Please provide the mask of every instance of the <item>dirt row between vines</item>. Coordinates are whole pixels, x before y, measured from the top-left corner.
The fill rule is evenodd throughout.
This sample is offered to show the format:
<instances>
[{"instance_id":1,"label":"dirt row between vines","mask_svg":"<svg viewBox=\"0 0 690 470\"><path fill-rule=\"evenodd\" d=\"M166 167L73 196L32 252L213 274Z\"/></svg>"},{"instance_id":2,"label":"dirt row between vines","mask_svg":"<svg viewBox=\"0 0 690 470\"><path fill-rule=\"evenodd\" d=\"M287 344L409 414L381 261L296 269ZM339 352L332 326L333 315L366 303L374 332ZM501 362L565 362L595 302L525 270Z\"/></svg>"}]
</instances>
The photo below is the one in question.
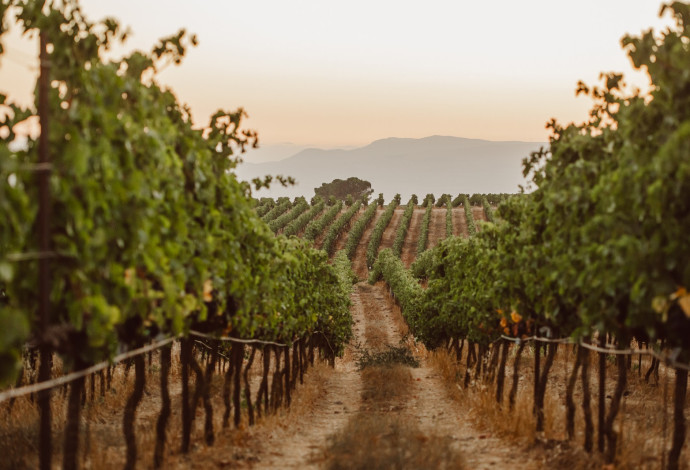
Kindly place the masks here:
<instances>
[{"instance_id":1,"label":"dirt row between vines","mask_svg":"<svg viewBox=\"0 0 690 470\"><path fill-rule=\"evenodd\" d=\"M256 445L249 467L259 469L284 468L324 468L331 464L331 444L335 435L353 421L372 414L386 420L392 419L409 427L417 428L417 439L430 445L444 441L461 456L466 468L480 469L499 468L534 468L524 453L477 428L466 410L450 396L441 376L430 364L428 353L421 346L412 346L414 355L420 362L420 368L409 368L412 378L409 388L404 391L404 400L389 408L381 409L362 399L362 378L355 361L362 350L379 351L387 345L399 345L406 333L397 307L389 297L386 286L382 283L372 286L362 282L355 286L352 298L352 313L355 324L355 336L342 359L338 359L334 369L321 372L317 380L324 381L319 388L319 395L310 397L313 404L292 417L288 423L254 434Z\"/></svg>"},{"instance_id":2,"label":"dirt row between vines","mask_svg":"<svg viewBox=\"0 0 690 470\"><path fill-rule=\"evenodd\" d=\"M390 221L383 234L381 242L379 247L379 251L388 248L392 248L393 244L395 240L397 229L400 223L403 214L405 209L398 206L394 211L393 215Z\"/></svg>"},{"instance_id":3,"label":"dirt row between vines","mask_svg":"<svg viewBox=\"0 0 690 470\"><path fill-rule=\"evenodd\" d=\"M354 336L343 358L336 360L335 368L310 373L306 381L314 380L321 383L317 388L318 395L309 397L312 405L291 411L290 425L276 426L269 432L262 432L260 444L253 453L251 468L321 468L338 465L333 459L332 449L335 435L349 430L363 418L392 420L416 431L416 437L426 446L443 443L459 454L466 468L533 468L523 451L502 442L479 429L470 417L470 412L452 397L440 373L431 366L430 356L423 347L411 341L399 309L390 296L384 283L370 285L361 281L354 287L351 310L354 323ZM406 343L420 363L419 368L409 368L411 381L392 406L382 409L369 400L363 400L363 385L362 372L357 369L356 361L364 351L374 352ZM363 235L353 263L361 279L366 276L365 250L375 224L374 220ZM405 257L407 262L414 256L423 210L419 216L415 214L405 242ZM384 233L380 249L392 246L403 210L397 210ZM444 217L436 217L436 224L442 223L442 231L445 236L445 210L440 210ZM382 212L377 211L376 221ZM385 435L375 438L387 439Z\"/></svg>"},{"instance_id":4,"label":"dirt row between vines","mask_svg":"<svg viewBox=\"0 0 690 470\"><path fill-rule=\"evenodd\" d=\"M425 208L416 208L413 213L403 246L401 258L406 267L409 268L416 257L418 241L420 234L423 219L425 212Z\"/></svg>"},{"instance_id":5,"label":"dirt row between vines","mask_svg":"<svg viewBox=\"0 0 690 470\"><path fill-rule=\"evenodd\" d=\"M446 208L438 208L434 207L432 211L429 229L427 249L433 249L440 241L446 238Z\"/></svg>"},{"instance_id":6,"label":"dirt row between vines","mask_svg":"<svg viewBox=\"0 0 690 470\"><path fill-rule=\"evenodd\" d=\"M463 207L452 208L453 228L453 235L458 236L469 237L469 235L465 213Z\"/></svg>"},{"instance_id":7,"label":"dirt row between vines","mask_svg":"<svg viewBox=\"0 0 690 470\"><path fill-rule=\"evenodd\" d=\"M384 209L382 208L378 208L373 218L370 222L363 234L359 244L356 250L354 259L352 263L354 272L355 272L359 279L366 279L368 276L368 269L366 259L366 252L373 230L383 213Z\"/></svg>"}]
</instances>

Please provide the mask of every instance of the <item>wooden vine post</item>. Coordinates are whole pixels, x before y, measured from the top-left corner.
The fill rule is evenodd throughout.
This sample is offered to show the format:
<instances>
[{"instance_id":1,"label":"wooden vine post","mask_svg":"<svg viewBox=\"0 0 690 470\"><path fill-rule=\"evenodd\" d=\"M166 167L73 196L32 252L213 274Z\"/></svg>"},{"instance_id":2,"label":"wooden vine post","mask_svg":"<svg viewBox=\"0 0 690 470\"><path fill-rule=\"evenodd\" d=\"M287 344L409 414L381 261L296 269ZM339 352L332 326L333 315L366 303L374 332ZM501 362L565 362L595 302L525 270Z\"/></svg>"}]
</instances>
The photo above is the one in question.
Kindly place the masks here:
<instances>
[{"instance_id":1,"label":"wooden vine post","mask_svg":"<svg viewBox=\"0 0 690 470\"><path fill-rule=\"evenodd\" d=\"M599 405L598 410L598 442L597 440L598 451L603 453L605 448L605 418L606 404L605 400L606 392L605 394L606 371L606 354L600 351L599 356L599 363L598 372L599 376L598 385L598 401ZM605 334L600 334L599 345L601 347L605 347Z\"/></svg>"},{"instance_id":2,"label":"wooden vine post","mask_svg":"<svg viewBox=\"0 0 690 470\"><path fill-rule=\"evenodd\" d=\"M668 456L668 470L678 470L680 457L686 434L686 426L684 413L688 384L688 370L677 368L675 372L674 403L674 410L673 414L674 420L674 427L672 447Z\"/></svg>"},{"instance_id":3,"label":"wooden vine post","mask_svg":"<svg viewBox=\"0 0 690 470\"><path fill-rule=\"evenodd\" d=\"M146 360L144 354L140 354L134 357L135 377L134 388L130 396L127 401L123 418L123 428L126 444L126 460L125 469L134 469L136 464L137 451L135 425L136 410L144 394L146 371Z\"/></svg>"},{"instance_id":4,"label":"wooden vine post","mask_svg":"<svg viewBox=\"0 0 690 470\"><path fill-rule=\"evenodd\" d=\"M50 296L51 288L50 259L46 256L51 250L51 201L49 184L51 159L49 149L49 103L50 63L47 49L48 41L45 31L41 31L39 36L40 48L40 73L38 87L38 110L41 129L39 140L39 163L42 167L37 171L39 200L38 217L39 249L44 255L39 258L38 295L38 327L40 340L40 362L38 376L38 382L50 380L52 365L52 351L46 337L50 319ZM51 393L49 389L38 392L38 405L40 412L39 454L39 465L42 470L49 470L51 465L52 444Z\"/></svg>"},{"instance_id":5,"label":"wooden vine post","mask_svg":"<svg viewBox=\"0 0 690 470\"><path fill-rule=\"evenodd\" d=\"M160 356L160 363L161 367L160 378L161 402L161 409L156 426L156 442L154 454L154 468L161 468L164 460L164 455L167 423L171 413L171 400L168 386L171 362L171 355L172 349L171 345L166 345L161 349Z\"/></svg>"},{"instance_id":6,"label":"wooden vine post","mask_svg":"<svg viewBox=\"0 0 690 470\"><path fill-rule=\"evenodd\" d=\"M590 355L589 350L581 347L581 351L577 351L579 355L581 352L583 356L581 362L581 376L583 393L582 400L582 406L585 423L584 444L584 450L589 453L593 448L593 435L594 429L591 405L591 395L589 381L589 377Z\"/></svg>"},{"instance_id":7,"label":"wooden vine post","mask_svg":"<svg viewBox=\"0 0 690 470\"><path fill-rule=\"evenodd\" d=\"M188 337L181 340L180 356L181 354L181 370L182 392L182 438L181 453L189 453L192 421L189 398L189 365L191 353L191 341Z\"/></svg>"}]
</instances>

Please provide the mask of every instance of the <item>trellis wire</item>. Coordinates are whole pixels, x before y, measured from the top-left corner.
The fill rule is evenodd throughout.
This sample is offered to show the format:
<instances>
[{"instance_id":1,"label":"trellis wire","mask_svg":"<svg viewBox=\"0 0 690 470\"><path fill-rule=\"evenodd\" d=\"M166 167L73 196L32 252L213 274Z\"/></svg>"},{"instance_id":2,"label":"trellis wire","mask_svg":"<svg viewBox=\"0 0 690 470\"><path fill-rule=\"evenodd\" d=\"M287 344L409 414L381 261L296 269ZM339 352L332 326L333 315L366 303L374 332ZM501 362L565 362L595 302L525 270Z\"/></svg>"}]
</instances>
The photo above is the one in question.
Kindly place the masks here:
<instances>
[{"instance_id":1,"label":"trellis wire","mask_svg":"<svg viewBox=\"0 0 690 470\"><path fill-rule=\"evenodd\" d=\"M179 337L170 337L131 351L115 356L112 360L104 361L84 369L66 374L66 375L53 379L0 392L0 403L11 399L54 388L68 383L104 369L109 366L162 347L179 338ZM286 347L289 345L282 343L253 339L243 339L224 336L217 337L192 330L189 334L191 336L220 341L244 344L248 344L271 345L281 347Z\"/></svg>"},{"instance_id":2,"label":"trellis wire","mask_svg":"<svg viewBox=\"0 0 690 470\"><path fill-rule=\"evenodd\" d=\"M580 341L576 341L570 338L563 338L555 339L533 336L522 338L517 338L500 335L501 338L518 344L529 341L535 341L547 343L570 344L576 344L590 350L601 353L619 355L648 355L654 357L668 366L678 369L690 371L690 365L678 362L670 357L661 354L651 349L618 349L613 345L608 345L601 347Z\"/></svg>"}]
</instances>

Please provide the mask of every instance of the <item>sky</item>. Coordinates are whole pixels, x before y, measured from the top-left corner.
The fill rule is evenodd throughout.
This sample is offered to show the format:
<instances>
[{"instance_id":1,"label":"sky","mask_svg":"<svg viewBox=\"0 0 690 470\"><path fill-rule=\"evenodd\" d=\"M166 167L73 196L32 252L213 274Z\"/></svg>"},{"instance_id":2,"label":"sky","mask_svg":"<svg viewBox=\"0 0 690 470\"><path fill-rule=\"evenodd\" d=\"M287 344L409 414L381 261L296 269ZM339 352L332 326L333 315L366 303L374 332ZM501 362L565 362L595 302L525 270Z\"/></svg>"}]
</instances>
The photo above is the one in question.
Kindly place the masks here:
<instances>
[{"instance_id":1,"label":"sky","mask_svg":"<svg viewBox=\"0 0 690 470\"><path fill-rule=\"evenodd\" d=\"M650 27L660 29L670 21L657 18L662 2L654 0L590 0L570 1L538 0L451 1L297 0L191 1L177 0L82 0L83 9L92 20L112 15L133 30L127 49L150 49L159 37L169 35L184 27L198 36L199 46L191 50L181 66L168 68L161 73L158 81L173 88L180 100L191 105L196 125L204 125L216 110L243 107L250 116L245 125L258 131L262 147L285 153L308 145L325 148L362 146L380 138L446 135L494 140L547 141L545 123L553 117L564 123L585 120L591 102L574 96L577 80L595 83L601 71L621 71L640 87L646 83L642 74L634 75L619 40L626 33L637 34ZM7 53L0 58L0 92L7 93L17 102L29 104L35 77L37 45L12 33L5 41Z\"/></svg>"}]
</instances>

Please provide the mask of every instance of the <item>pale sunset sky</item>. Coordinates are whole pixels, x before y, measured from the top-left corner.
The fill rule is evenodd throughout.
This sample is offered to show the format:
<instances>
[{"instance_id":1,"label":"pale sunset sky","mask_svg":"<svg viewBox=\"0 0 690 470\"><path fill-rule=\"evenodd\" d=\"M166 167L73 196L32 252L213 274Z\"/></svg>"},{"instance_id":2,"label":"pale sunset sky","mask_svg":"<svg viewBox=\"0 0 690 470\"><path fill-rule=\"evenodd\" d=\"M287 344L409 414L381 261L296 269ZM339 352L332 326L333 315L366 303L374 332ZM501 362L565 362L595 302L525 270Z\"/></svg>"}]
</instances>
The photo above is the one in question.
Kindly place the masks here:
<instances>
[{"instance_id":1,"label":"pale sunset sky","mask_svg":"<svg viewBox=\"0 0 690 470\"><path fill-rule=\"evenodd\" d=\"M359 146L384 137L422 137L436 134L496 140L546 141L548 134L543 125L553 116L562 122L583 121L590 106L588 98L575 98L574 91L578 79L593 84L601 71L624 71L638 86L645 83L640 73L635 78L619 40L627 32L636 34L651 27L660 30L671 20L657 17L662 2L654 0L508 1L408 1L246 0L242 1L124 0L82 0L83 8L91 20L113 15L134 32L126 47L149 50L159 37L172 34L183 27L199 36L199 46L191 50L181 66L171 66L161 73L159 81L172 87L180 100L191 105L196 125L204 125L214 110L244 107L250 117L245 125L258 131L263 146L287 143L326 147ZM5 38L7 53L0 58L0 90L20 103L29 104L36 71L37 45L12 33Z\"/></svg>"}]
</instances>

